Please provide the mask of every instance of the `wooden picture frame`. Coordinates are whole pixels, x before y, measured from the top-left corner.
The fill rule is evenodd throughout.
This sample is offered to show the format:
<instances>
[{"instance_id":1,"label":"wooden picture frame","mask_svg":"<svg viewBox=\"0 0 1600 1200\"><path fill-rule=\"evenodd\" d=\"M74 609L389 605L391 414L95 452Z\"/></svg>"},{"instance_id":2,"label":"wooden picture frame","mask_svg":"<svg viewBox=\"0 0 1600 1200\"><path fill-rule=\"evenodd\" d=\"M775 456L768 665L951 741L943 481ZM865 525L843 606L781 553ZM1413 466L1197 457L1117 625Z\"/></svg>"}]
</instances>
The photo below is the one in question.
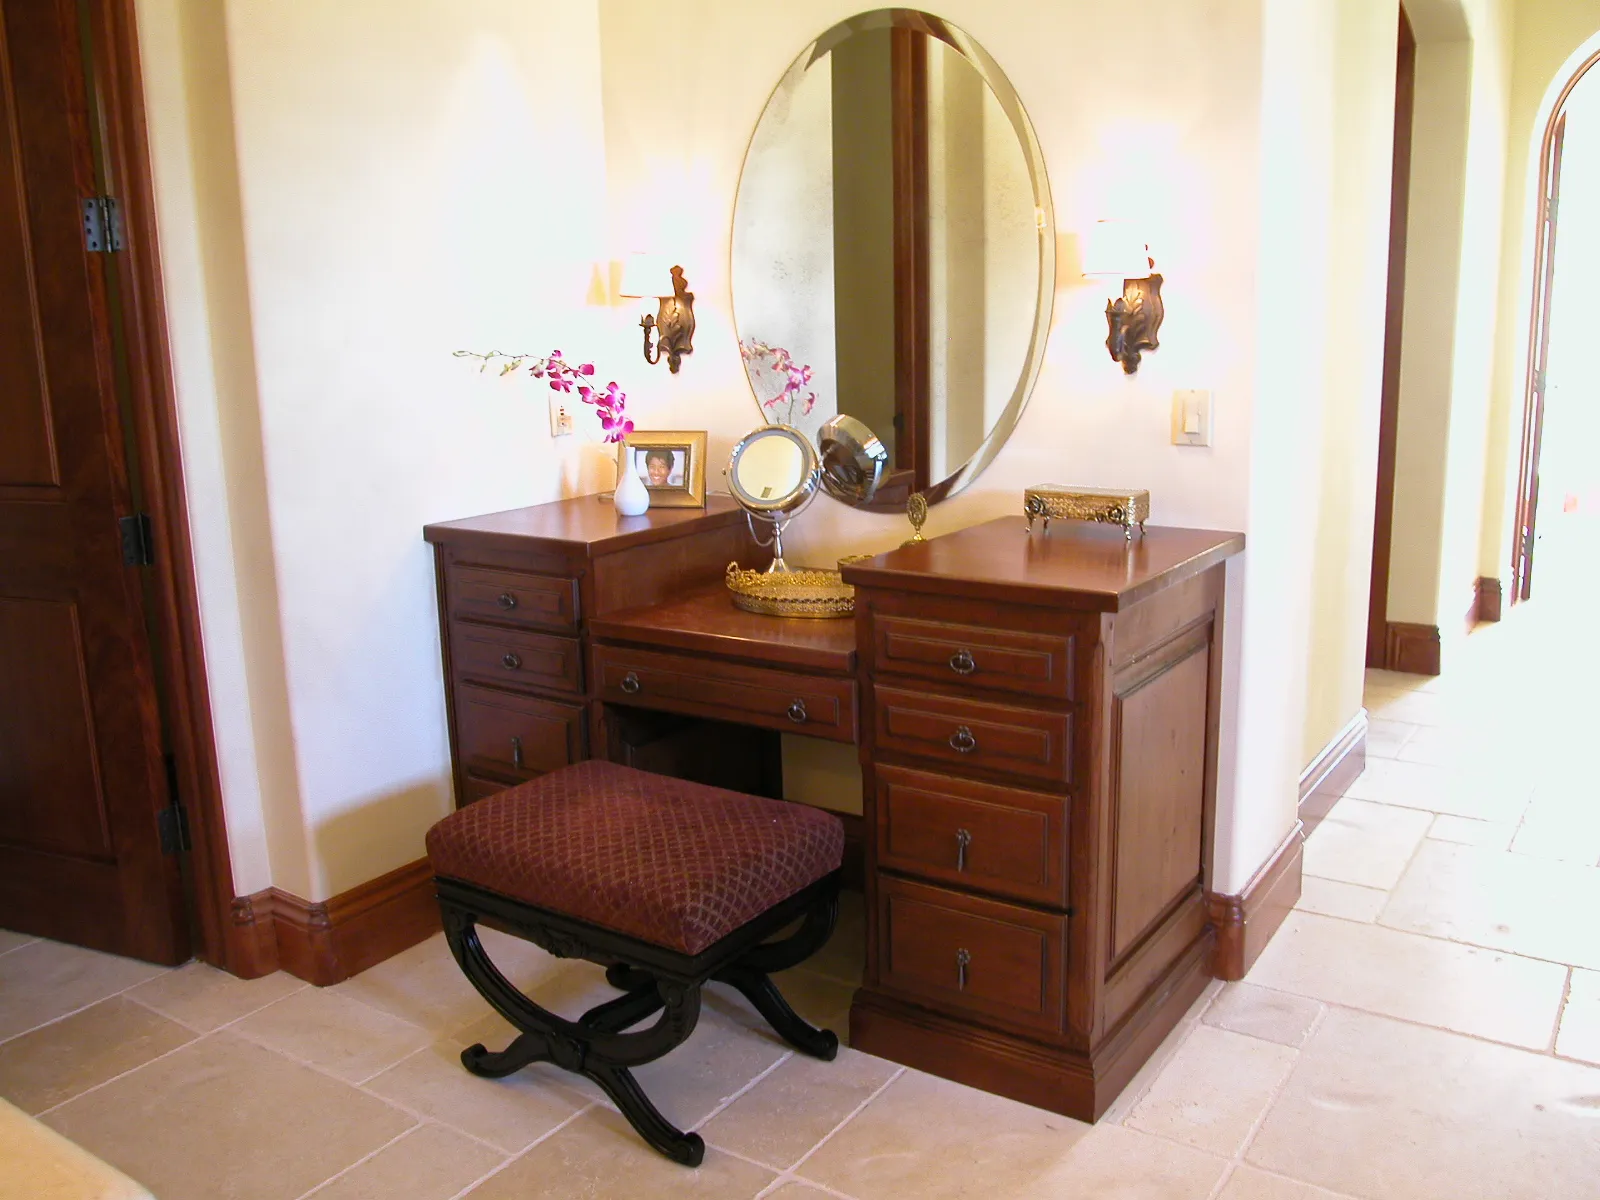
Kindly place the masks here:
<instances>
[{"instance_id":1,"label":"wooden picture frame","mask_svg":"<svg viewBox=\"0 0 1600 1200\"><path fill-rule=\"evenodd\" d=\"M707 435L705 431L648 431L634 430L618 447L618 472L633 470L644 482L650 494L651 506L657 508L703 508L705 504L705 462Z\"/></svg>"}]
</instances>

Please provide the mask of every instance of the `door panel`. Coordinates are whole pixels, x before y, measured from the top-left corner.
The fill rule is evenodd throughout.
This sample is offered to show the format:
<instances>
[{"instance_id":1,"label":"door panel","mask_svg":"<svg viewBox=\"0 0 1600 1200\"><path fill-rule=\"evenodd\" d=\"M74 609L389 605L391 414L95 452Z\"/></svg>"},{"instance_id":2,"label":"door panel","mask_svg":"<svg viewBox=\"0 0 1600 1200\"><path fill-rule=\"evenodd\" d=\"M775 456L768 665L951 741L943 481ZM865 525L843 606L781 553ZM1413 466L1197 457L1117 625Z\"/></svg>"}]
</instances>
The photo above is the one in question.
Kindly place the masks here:
<instances>
[{"instance_id":1,"label":"door panel","mask_svg":"<svg viewBox=\"0 0 1600 1200\"><path fill-rule=\"evenodd\" d=\"M82 201L97 194L89 89L73 0L0 0L0 556L0 714L0 925L165 963L189 956L178 858L161 853L157 816L168 803L161 727L138 568L123 566L117 520L135 509L127 477L107 292L108 255L87 253L82 226Z\"/></svg>"}]
</instances>

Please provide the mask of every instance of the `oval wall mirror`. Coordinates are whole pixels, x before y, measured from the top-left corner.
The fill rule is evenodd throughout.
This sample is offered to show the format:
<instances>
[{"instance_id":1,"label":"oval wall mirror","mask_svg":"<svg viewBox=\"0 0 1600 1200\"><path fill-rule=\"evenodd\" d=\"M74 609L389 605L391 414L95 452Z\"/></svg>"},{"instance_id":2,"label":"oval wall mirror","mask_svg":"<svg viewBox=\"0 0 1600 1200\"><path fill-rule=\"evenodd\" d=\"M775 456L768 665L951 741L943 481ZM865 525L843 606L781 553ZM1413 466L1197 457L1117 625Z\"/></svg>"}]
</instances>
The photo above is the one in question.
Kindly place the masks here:
<instances>
[{"instance_id":1,"label":"oval wall mirror","mask_svg":"<svg viewBox=\"0 0 1600 1200\"><path fill-rule=\"evenodd\" d=\"M1026 113L1002 72L969 35L942 19L915 10L886 8L841 21L806 48L780 80L757 124L746 155L735 204L731 248L734 315L747 374L765 420L795 427L816 442L823 425L843 413L854 417L881 440L887 464L874 497L841 497L869 508L902 508L913 491L935 502L961 489L988 465L1012 431L1038 374L1049 326L1055 274L1054 218L1042 156Z\"/></svg>"}]
</instances>

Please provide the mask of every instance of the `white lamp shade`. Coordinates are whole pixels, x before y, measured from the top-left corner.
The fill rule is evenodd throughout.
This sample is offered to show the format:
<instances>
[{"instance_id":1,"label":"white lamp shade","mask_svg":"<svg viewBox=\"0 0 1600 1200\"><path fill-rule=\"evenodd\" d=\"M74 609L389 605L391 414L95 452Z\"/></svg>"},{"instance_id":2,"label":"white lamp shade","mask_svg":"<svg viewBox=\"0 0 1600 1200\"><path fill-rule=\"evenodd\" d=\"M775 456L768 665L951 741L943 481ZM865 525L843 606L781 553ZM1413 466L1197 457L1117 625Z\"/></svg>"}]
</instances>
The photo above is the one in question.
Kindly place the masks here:
<instances>
[{"instance_id":1,"label":"white lamp shade","mask_svg":"<svg viewBox=\"0 0 1600 1200\"><path fill-rule=\"evenodd\" d=\"M1085 238L1083 261L1084 276L1102 276L1117 279L1145 279L1152 274L1146 241L1129 221L1103 220L1096 223L1088 232Z\"/></svg>"},{"instance_id":2,"label":"white lamp shade","mask_svg":"<svg viewBox=\"0 0 1600 1200\"><path fill-rule=\"evenodd\" d=\"M619 296L629 298L656 297L671 297L674 293L671 269L676 263L667 256L656 254L631 252L625 261Z\"/></svg>"}]
</instances>

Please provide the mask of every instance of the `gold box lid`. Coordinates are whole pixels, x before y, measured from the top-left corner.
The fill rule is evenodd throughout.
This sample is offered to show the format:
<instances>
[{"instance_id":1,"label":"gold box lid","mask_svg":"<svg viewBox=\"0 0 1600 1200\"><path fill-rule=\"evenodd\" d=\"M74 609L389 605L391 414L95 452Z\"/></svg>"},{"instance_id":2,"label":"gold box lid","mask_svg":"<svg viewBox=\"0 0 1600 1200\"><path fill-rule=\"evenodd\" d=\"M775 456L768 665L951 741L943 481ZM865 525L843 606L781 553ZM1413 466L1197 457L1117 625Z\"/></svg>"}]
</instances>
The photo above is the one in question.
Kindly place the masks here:
<instances>
[{"instance_id":1,"label":"gold box lid","mask_svg":"<svg viewBox=\"0 0 1600 1200\"><path fill-rule=\"evenodd\" d=\"M1029 519L1042 518L1047 522L1052 519L1066 519L1110 523L1129 528L1134 525L1142 525L1148 520L1150 511L1150 495L1149 490L1040 484L1024 489L1024 513Z\"/></svg>"}]
</instances>

